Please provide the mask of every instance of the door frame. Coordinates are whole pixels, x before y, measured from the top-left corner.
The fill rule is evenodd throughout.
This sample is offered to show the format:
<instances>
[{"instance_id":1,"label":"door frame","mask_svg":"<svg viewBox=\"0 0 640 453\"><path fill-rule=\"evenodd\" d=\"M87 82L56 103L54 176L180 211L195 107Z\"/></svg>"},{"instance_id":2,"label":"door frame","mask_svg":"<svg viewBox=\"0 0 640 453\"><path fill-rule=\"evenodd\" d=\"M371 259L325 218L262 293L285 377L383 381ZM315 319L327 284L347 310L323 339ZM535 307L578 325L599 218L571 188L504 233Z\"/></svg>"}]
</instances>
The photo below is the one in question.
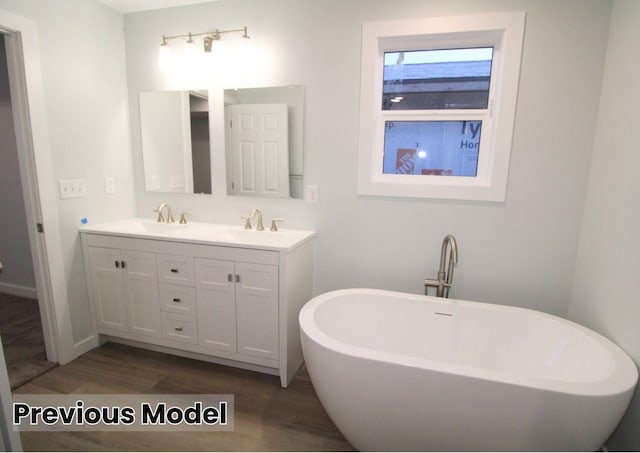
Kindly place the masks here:
<instances>
[{"instance_id":1,"label":"door frame","mask_svg":"<svg viewBox=\"0 0 640 453\"><path fill-rule=\"evenodd\" d=\"M63 364L79 356L79 348L74 344L62 247L61 234L59 226L55 185L48 133L45 98L40 61L39 40L37 27L34 21L0 8L0 31L5 37L13 116L30 245L43 329L47 360ZM39 225L43 231L39 232Z\"/></svg>"}]
</instances>

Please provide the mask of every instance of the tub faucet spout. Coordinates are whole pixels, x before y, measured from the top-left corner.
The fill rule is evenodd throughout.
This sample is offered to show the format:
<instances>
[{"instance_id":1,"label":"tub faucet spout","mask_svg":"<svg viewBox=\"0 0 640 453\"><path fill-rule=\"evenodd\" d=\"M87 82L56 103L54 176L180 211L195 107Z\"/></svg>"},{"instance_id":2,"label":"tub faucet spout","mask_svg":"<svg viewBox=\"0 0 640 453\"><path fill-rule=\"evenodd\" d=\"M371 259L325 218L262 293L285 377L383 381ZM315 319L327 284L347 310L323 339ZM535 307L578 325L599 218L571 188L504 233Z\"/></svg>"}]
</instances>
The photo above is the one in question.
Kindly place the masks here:
<instances>
[{"instance_id":1,"label":"tub faucet spout","mask_svg":"<svg viewBox=\"0 0 640 453\"><path fill-rule=\"evenodd\" d=\"M439 270L437 275L437 279L425 279L425 294L428 294L428 287L436 287L436 297L441 297L448 298L450 289L452 285L454 265L458 263L458 251L456 239L453 235L446 235L442 244Z\"/></svg>"}]
</instances>

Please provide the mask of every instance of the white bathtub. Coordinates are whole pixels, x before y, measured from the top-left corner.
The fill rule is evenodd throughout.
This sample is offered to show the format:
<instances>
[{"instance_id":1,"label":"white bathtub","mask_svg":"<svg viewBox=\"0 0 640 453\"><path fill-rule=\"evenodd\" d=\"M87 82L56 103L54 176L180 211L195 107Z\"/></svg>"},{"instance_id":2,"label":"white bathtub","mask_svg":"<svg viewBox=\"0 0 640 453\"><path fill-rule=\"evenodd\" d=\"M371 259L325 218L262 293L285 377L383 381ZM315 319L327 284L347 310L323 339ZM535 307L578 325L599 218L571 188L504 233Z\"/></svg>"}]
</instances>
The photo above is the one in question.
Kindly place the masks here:
<instances>
[{"instance_id":1,"label":"white bathtub","mask_svg":"<svg viewBox=\"0 0 640 453\"><path fill-rule=\"evenodd\" d=\"M335 291L318 296L307 303L300 312L301 337L306 365L318 397L332 420L348 441L358 450L488 451L594 451L601 447L618 423L627 408L638 378L637 367L620 348L595 332L558 317L520 308L367 289Z\"/></svg>"}]
</instances>

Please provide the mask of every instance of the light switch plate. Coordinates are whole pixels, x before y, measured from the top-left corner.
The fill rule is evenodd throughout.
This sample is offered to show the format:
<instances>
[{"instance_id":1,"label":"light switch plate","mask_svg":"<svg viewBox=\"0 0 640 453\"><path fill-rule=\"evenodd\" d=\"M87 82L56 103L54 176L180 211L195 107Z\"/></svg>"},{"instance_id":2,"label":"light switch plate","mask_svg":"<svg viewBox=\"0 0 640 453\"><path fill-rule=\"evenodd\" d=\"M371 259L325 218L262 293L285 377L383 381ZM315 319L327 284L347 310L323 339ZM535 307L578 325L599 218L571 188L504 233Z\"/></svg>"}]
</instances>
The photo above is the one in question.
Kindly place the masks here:
<instances>
[{"instance_id":1,"label":"light switch plate","mask_svg":"<svg viewBox=\"0 0 640 453\"><path fill-rule=\"evenodd\" d=\"M69 179L65 180L59 180L60 199L77 198L82 198L87 196L86 183L84 179Z\"/></svg>"}]
</instances>

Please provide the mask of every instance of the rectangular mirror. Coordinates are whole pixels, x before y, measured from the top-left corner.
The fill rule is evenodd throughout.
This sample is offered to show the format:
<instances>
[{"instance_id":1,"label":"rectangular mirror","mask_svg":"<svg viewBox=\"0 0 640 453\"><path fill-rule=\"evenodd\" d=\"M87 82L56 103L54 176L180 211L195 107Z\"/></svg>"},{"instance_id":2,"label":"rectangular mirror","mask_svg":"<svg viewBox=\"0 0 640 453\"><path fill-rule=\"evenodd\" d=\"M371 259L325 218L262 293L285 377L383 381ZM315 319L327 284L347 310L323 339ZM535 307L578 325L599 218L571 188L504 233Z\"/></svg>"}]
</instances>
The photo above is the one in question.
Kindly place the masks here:
<instances>
[{"instance_id":1,"label":"rectangular mirror","mask_svg":"<svg viewBox=\"0 0 640 453\"><path fill-rule=\"evenodd\" d=\"M209 132L209 109L208 92L204 90L197 91L184 91L140 92L140 111L141 133L145 180L145 188L149 191L211 194L211 150Z\"/></svg>"},{"instance_id":2,"label":"rectangular mirror","mask_svg":"<svg viewBox=\"0 0 640 453\"><path fill-rule=\"evenodd\" d=\"M210 105L211 98L207 90L165 91L140 92L140 118L145 187L147 191L212 194L212 149L225 149L226 194L231 195L288 198L303 198L303 126L304 88L300 86L274 87L244 88L223 90L225 137L210 137L211 121L215 130L223 118L211 118L210 111L218 111L217 105ZM236 128L232 127L232 115L237 115Z\"/></svg>"},{"instance_id":3,"label":"rectangular mirror","mask_svg":"<svg viewBox=\"0 0 640 453\"><path fill-rule=\"evenodd\" d=\"M303 124L304 90L302 86L229 89L224 91L225 117L225 140L227 187L227 195L268 197L277 198L303 198Z\"/></svg>"}]
</instances>

